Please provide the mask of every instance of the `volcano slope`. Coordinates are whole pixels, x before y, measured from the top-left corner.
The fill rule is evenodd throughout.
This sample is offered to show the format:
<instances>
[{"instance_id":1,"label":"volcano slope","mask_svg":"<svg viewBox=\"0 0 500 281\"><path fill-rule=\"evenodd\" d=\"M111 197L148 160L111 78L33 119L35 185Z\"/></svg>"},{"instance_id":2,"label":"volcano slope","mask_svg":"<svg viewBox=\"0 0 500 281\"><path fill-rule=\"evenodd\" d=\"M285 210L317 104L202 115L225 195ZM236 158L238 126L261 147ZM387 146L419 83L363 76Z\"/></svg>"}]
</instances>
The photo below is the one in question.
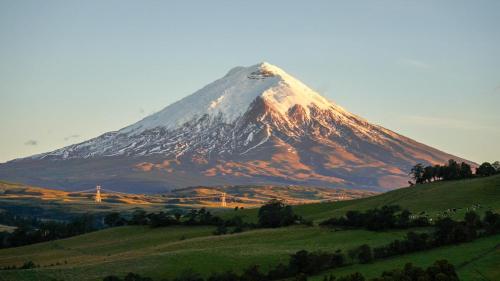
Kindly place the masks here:
<instances>
[{"instance_id":1,"label":"volcano slope","mask_svg":"<svg viewBox=\"0 0 500 281\"><path fill-rule=\"evenodd\" d=\"M139 193L152 193L191 186L208 185L293 185L382 190L397 188L407 185L409 169L417 163L432 164L442 164L451 159L475 164L426 145L369 122L328 100L280 68L266 62L247 67L235 67L224 76L194 93L135 123L120 130L106 133L90 140L45 153L0 164L0 179L14 182L72 190L77 190L98 184L115 190Z\"/></svg>"}]
</instances>

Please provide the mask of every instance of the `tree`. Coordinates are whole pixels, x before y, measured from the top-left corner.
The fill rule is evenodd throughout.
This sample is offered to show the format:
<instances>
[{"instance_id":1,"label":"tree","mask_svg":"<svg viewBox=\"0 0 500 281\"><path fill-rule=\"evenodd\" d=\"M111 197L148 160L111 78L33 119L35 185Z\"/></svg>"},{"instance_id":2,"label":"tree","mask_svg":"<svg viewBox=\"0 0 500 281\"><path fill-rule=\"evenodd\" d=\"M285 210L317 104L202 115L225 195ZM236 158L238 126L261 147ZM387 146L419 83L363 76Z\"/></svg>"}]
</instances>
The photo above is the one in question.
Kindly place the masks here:
<instances>
[{"instance_id":1,"label":"tree","mask_svg":"<svg viewBox=\"0 0 500 281\"><path fill-rule=\"evenodd\" d=\"M175 281L204 281L202 277L197 273L192 271L192 270L188 270L183 272L178 277L173 280Z\"/></svg>"},{"instance_id":2,"label":"tree","mask_svg":"<svg viewBox=\"0 0 500 281\"><path fill-rule=\"evenodd\" d=\"M424 172L424 168L423 164L419 163L412 167L412 168L410 172L411 177L414 179L416 184L419 184L424 182L424 177L423 179Z\"/></svg>"},{"instance_id":3,"label":"tree","mask_svg":"<svg viewBox=\"0 0 500 281\"><path fill-rule=\"evenodd\" d=\"M481 220L478 214L473 211L466 212L464 220L466 225L471 228L476 228L476 229L481 227Z\"/></svg>"},{"instance_id":4,"label":"tree","mask_svg":"<svg viewBox=\"0 0 500 281\"><path fill-rule=\"evenodd\" d=\"M120 215L118 212L114 212L107 214L104 219L105 224L111 227L125 225L126 222L125 221Z\"/></svg>"},{"instance_id":5,"label":"tree","mask_svg":"<svg viewBox=\"0 0 500 281\"><path fill-rule=\"evenodd\" d=\"M366 280L362 274L358 272L355 272L355 273L345 276L339 278L338 281L364 281Z\"/></svg>"},{"instance_id":6,"label":"tree","mask_svg":"<svg viewBox=\"0 0 500 281\"><path fill-rule=\"evenodd\" d=\"M473 174L472 171L471 166L468 164L464 162L463 161L460 165L460 178L464 179L465 178L471 178Z\"/></svg>"},{"instance_id":7,"label":"tree","mask_svg":"<svg viewBox=\"0 0 500 281\"><path fill-rule=\"evenodd\" d=\"M241 280L244 281L261 281L266 280L266 276L260 272L259 267L260 266L255 265L248 268L244 271L242 277L241 275Z\"/></svg>"},{"instance_id":8,"label":"tree","mask_svg":"<svg viewBox=\"0 0 500 281\"><path fill-rule=\"evenodd\" d=\"M496 169L488 162L483 162L476 170L476 175L483 176L490 176L496 173Z\"/></svg>"},{"instance_id":9,"label":"tree","mask_svg":"<svg viewBox=\"0 0 500 281\"><path fill-rule=\"evenodd\" d=\"M146 225L148 222L147 217L147 213L143 210L135 210L132 215L132 219L131 219L130 223L134 225Z\"/></svg>"},{"instance_id":10,"label":"tree","mask_svg":"<svg viewBox=\"0 0 500 281\"><path fill-rule=\"evenodd\" d=\"M455 160L451 159L448 161L448 165L444 167L444 171L443 178L445 180L452 180L459 179L460 177L460 166Z\"/></svg>"},{"instance_id":11,"label":"tree","mask_svg":"<svg viewBox=\"0 0 500 281\"><path fill-rule=\"evenodd\" d=\"M263 227L272 227L272 228L290 225L294 223L297 218L294 214L291 206L286 205L282 202L278 200L271 200L270 202L264 205L260 208L258 212L259 224Z\"/></svg>"},{"instance_id":12,"label":"tree","mask_svg":"<svg viewBox=\"0 0 500 281\"><path fill-rule=\"evenodd\" d=\"M300 273L306 272L307 268L309 265L309 255L308 251L304 250L301 250L290 256L289 267L292 272L297 274Z\"/></svg>"},{"instance_id":13,"label":"tree","mask_svg":"<svg viewBox=\"0 0 500 281\"><path fill-rule=\"evenodd\" d=\"M434 175L434 180L442 179L443 177L443 170L444 170L442 166L438 165L434 165L433 170L434 170L433 177Z\"/></svg>"},{"instance_id":14,"label":"tree","mask_svg":"<svg viewBox=\"0 0 500 281\"><path fill-rule=\"evenodd\" d=\"M500 173L500 161L494 161L496 162L492 163L492 165L495 169L496 173Z\"/></svg>"},{"instance_id":15,"label":"tree","mask_svg":"<svg viewBox=\"0 0 500 281\"><path fill-rule=\"evenodd\" d=\"M424 169L424 171L422 177L422 182L431 182L434 177L435 171L433 166L426 166Z\"/></svg>"},{"instance_id":16,"label":"tree","mask_svg":"<svg viewBox=\"0 0 500 281\"><path fill-rule=\"evenodd\" d=\"M303 274L305 273L301 273L299 274L295 277L295 281L307 281L308 279L307 280L307 275Z\"/></svg>"},{"instance_id":17,"label":"tree","mask_svg":"<svg viewBox=\"0 0 500 281\"><path fill-rule=\"evenodd\" d=\"M365 244L362 244L358 249L358 258L361 264L362 263L368 263L372 261L373 260L373 256L372 251L369 245Z\"/></svg>"}]
</instances>

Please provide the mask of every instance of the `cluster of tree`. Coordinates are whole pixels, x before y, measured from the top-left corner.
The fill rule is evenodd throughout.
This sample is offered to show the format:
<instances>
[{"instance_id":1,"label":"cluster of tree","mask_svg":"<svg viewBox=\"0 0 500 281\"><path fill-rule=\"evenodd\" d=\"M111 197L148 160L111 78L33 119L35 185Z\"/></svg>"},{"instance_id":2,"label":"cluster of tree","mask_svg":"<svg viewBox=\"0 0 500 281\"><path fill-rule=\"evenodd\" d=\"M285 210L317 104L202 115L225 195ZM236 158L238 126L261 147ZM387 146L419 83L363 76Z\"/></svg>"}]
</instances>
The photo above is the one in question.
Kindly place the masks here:
<instances>
[{"instance_id":1,"label":"cluster of tree","mask_svg":"<svg viewBox=\"0 0 500 281\"><path fill-rule=\"evenodd\" d=\"M184 214L177 210L173 212L168 212L148 213L143 210L135 210L129 218L124 217L117 213L111 213L105 216L104 220L106 225L112 227L126 225L148 225L152 227L164 227L174 225L196 226L197 225L207 225L218 226L214 232L215 235L221 235L231 233L236 233L241 232L245 229L250 229L258 227L254 224L244 222L238 215L229 219L222 219L203 208L198 210L194 209Z\"/></svg>"},{"instance_id":2,"label":"cluster of tree","mask_svg":"<svg viewBox=\"0 0 500 281\"><path fill-rule=\"evenodd\" d=\"M297 252L290 257L289 263L285 265L281 263L268 271L267 273L261 272L258 265L253 265L244 270L240 275L230 271L218 273L214 273L205 279L200 275L191 271L185 272L172 280L177 281L263 281L279 280L283 279L297 277L304 277L308 275L317 273L323 270L339 267L345 265L345 258L342 252L338 249L335 253L317 252L310 252L303 250ZM114 276L109 276L103 279L103 281L147 281L152 280L147 278L139 276L130 272L124 279Z\"/></svg>"},{"instance_id":3,"label":"cluster of tree","mask_svg":"<svg viewBox=\"0 0 500 281\"><path fill-rule=\"evenodd\" d=\"M19 226L12 232L0 232L0 248L14 247L37 243L42 242L69 237L86 233L97 230L97 225L95 217L91 215L85 215L75 218L69 222L45 221L38 221L36 225L29 225L23 224Z\"/></svg>"},{"instance_id":4,"label":"cluster of tree","mask_svg":"<svg viewBox=\"0 0 500 281\"><path fill-rule=\"evenodd\" d=\"M389 271L384 271L380 277L369 279L371 281L402 281L400 280L409 281L436 281L440 280L447 281L458 281L459 279L456 273L454 266L446 260L439 260L425 269L415 266L408 262L402 269L396 269ZM367 280L360 272L355 272L355 273L338 278L332 275L324 276L323 281L363 281Z\"/></svg>"},{"instance_id":5,"label":"cluster of tree","mask_svg":"<svg viewBox=\"0 0 500 281\"><path fill-rule=\"evenodd\" d=\"M390 271L384 271L381 276L370 279L366 279L361 273L357 272L337 278L332 275L324 276L323 281L330 281L398 281L402 280L409 281L439 281L437 280L455 281L459 280L453 265L446 260L439 260L425 269L414 266L409 262L401 269L394 269ZM213 274L207 278L204 278L200 275L191 271L184 272L172 281L266 281L277 280L285 278L290 278L291 272L285 273L278 276L271 276L271 273L277 269L270 270L268 274L265 274L260 271L258 266L254 265L249 267L241 274L237 274L231 271ZM107 276L102 281L152 281L151 278L141 276L134 273L129 273L123 279L116 276ZM307 281L307 273L296 273L294 281ZM281 266L280 271L285 270L286 266ZM167 281L165 278L161 281Z\"/></svg>"},{"instance_id":6,"label":"cluster of tree","mask_svg":"<svg viewBox=\"0 0 500 281\"><path fill-rule=\"evenodd\" d=\"M270 202L260 207L258 213L259 227L270 227L272 228L288 226L294 224L298 224L303 223L307 224L310 223L305 221L299 216L294 214L291 206L285 205L282 201L276 200L271 200Z\"/></svg>"},{"instance_id":7,"label":"cluster of tree","mask_svg":"<svg viewBox=\"0 0 500 281\"><path fill-rule=\"evenodd\" d=\"M471 178L475 176L489 176L500 173L500 163L498 160L492 164L485 162L477 168L474 175L470 165L464 162L459 163L452 159L450 159L447 164L443 165L425 166L420 163L411 168L410 174L413 180L418 184L440 180L454 180Z\"/></svg>"},{"instance_id":8,"label":"cluster of tree","mask_svg":"<svg viewBox=\"0 0 500 281\"><path fill-rule=\"evenodd\" d=\"M409 218L412 216L411 212L407 210L402 210L398 205L391 205L389 206L383 206L380 208L370 209L364 212L354 211L348 211L344 217L336 218L331 218L319 224L323 226L332 226L353 227L366 228L370 230L383 230L397 228L404 228L424 226L428 226L430 221L425 217L420 217L413 219Z\"/></svg>"},{"instance_id":9,"label":"cluster of tree","mask_svg":"<svg viewBox=\"0 0 500 281\"><path fill-rule=\"evenodd\" d=\"M144 277L138 274L130 272L123 278L113 275L108 276L103 279L103 281L152 281L154 280L148 277Z\"/></svg>"},{"instance_id":10,"label":"cluster of tree","mask_svg":"<svg viewBox=\"0 0 500 281\"><path fill-rule=\"evenodd\" d=\"M26 261L19 267L15 266L7 266L2 268L2 270L13 270L18 269L22 270L27 269L39 268L41 266L36 264L32 261Z\"/></svg>"},{"instance_id":11,"label":"cluster of tree","mask_svg":"<svg viewBox=\"0 0 500 281\"><path fill-rule=\"evenodd\" d=\"M475 239L480 231L486 235L496 234L500 233L500 215L487 211L482 221L475 212L467 212L464 221L457 222L449 218L438 220L434 233L421 233L409 232L404 240L396 240L385 246L373 248L366 244L360 246L348 252L352 260L356 260L360 263L369 263L374 260L407 253L424 250L445 245L465 242ZM279 264L266 273L261 272L258 265L251 266L239 274L229 271L213 274L205 279L199 274L189 271L173 279L173 281L269 281L295 278L296 281L306 281L308 275L316 274L324 270L340 267L349 264L344 254L339 250L333 253L321 252L309 252L305 250L301 250L290 256L288 264ZM408 264L402 269L385 272L380 276L369 281L397 281L401 280L418 281L446 280L453 281L458 280L454 267L446 261L442 260L436 262L425 270ZM365 277L358 272L338 279L331 275L323 277L325 281L366 281ZM123 279L116 276L107 276L103 281L152 281L148 278L131 273Z\"/></svg>"},{"instance_id":12,"label":"cluster of tree","mask_svg":"<svg viewBox=\"0 0 500 281\"><path fill-rule=\"evenodd\" d=\"M148 213L143 210L137 210L133 212L130 218L126 218L118 213L110 213L104 218L105 224L111 227L125 225L148 225L154 227L161 227L173 225L186 225L190 226L197 225L212 225L217 226L216 234L224 234L228 232L228 227L234 227L233 232L239 232L246 228L269 227L273 228L286 226L298 223L307 223L300 217L294 214L291 206L286 205L282 202L277 200L272 200L261 207L258 212L259 223L256 224L244 222L241 217L237 216L228 219L224 219L214 215L209 211L204 208L198 210L194 209L184 214L179 211L170 212Z\"/></svg>"},{"instance_id":13,"label":"cluster of tree","mask_svg":"<svg viewBox=\"0 0 500 281\"><path fill-rule=\"evenodd\" d=\"M435 225L435 231L431 233L422 233L408 232L405 238L401 240L397 239L386 245L374 248L373 250L367 245L363 245L349 252L349 255L353 258L357 258L360 263L368 263L375 259L379 259L404 254L425 250L451 244L455 244L472 241L481 235L490 235L500 233L500 216L489 211L485 215L483 220L474 212L468 212L465 216L464 221L455 221L449 218L444 218L437 221Z\"/></svg>"},{"instance_id":14,"label":"cluster of tree","mask_svg":"<svg viewBox=\"0 0 500 281\"><path fill-rule=\"evenodd\" d=\"M259 209L259 224L248 223L243 221L241 217L237 216L228 219L224 219L214 215L209 211L203 208L198 210L194 209L184 213L179 210L168 212L148 213L143 210L136 210L129 216L114 212L107 214L104 218L105 227L113 227L127 225L148 225L152 227L162 227L174 225L184 225L188 226L203 225L209 225L218 226L213 234L220 235L230 233L237 233L247 229L262 227L276 227L287 226L296 223L307 223L298 216L294 215L291 207L286 205L279 201L273 200ZM0 232L0 248L14 247L53 240L79 235L102 228L99 218L91 215L85 215L76 217L68 222L48 221L44 221L30 217L23 217L14 215L8 212L0 212L0 222L7 225L12 225L17 227L12 233L6 232Z\"/></svg>"},{"instance_id":15,"label":"cluster of tree","mask_svg":"<svg viewBox=\"0 0 500 281\"><path fill-rule=\"evenodd\" d=\"M8 211L4 211L0 210L0 224L19 227L22 226L37 226L41 224L42 222L41 220L35 217L29 216L24 216L18 215Z\"/></svg>"},{"instance_id":16,"label":"cluster of tree","mask_svg":"<svg viewBox=\"0 0 500 281\"><path fill-rule=\"evenodd\" d=\"M476 175L481 176L489 176L500 173L500 161L496 161L493 163L485 162L480 165L476 170Z\"/></svg>"}]
</instances>

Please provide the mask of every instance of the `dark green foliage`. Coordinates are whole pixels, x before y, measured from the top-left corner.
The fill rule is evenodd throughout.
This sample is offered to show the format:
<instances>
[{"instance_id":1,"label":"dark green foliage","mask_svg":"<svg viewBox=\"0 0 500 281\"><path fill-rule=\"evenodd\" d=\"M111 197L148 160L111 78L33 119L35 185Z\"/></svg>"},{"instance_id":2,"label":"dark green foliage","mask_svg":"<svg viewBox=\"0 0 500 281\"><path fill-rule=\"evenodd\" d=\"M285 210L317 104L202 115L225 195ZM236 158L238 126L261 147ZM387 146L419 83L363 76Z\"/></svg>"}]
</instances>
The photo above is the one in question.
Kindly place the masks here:
<instances>
[{"instance_id":1,"label":"dark green foliage","mask_svg":"<svg viewBox=\"0 0 500 281\"><path fill-rule=\"evenodd\" d=\"M253 266L251 266L244 271L240 278L241 281L262 281L267 280L266 276L262 273L260 272L258 264Z\"/></svg>"},{"instance_id":2,"label":"dark green foliage","mask_svg":"<svg viewBox=\"0 0 500 281\"><path fill-rule=\"evenodd\" d=\"M128 273L123 280L126 281L152 281L152 279L148 277L143 277L138 274L132 273Z\"/></svg>"},{"instance_id":3,"label":"dark green foliage","mask_svg":"<svg viewBox=\"0 0 500 281\"><path fill-rule=\"evenodd\" d=\"M178 221L173 216L168 214L164 212L161 212L157 213L151 213L147 215L148 221L150 226L153 227L163 227L178 224Z\"/></svg>"},{"instance_id":4,"label":"dark green foliage","mask_svg":"<svg viewBox=\"0 0 500 281\"><path fill-rule=\"evenodd\" d=\"M269 271L267 276L269 280L274 280L285 279L289 277L290 275L290 267L281 263Z\"/></svg>"},{"instance_id":5,"label":"dark green foliage","mask_svg":"<svg viewBox=\"0 0 500 281\"><path fill-rule=\"evenodd\" d=\"M122 281L122 279L117 276L113 275L109 275L111 276L105 276L107 277L103 278L103 281Z\"/></svg>"},{"instance_id":6,"label":"dark green foliage","mask_svg":"<svg viewBox=\"0 0 500 281\"><path fill-rule=\"evenodd\" d=\"M22 225L18 227L11 233L5 233L0 234L0 248L15 247L64 238L82 234L97 230L96 218L91 215L84 215L76 218L69 222L46 221L38 222L34 225Z\"/></svg>"},{"instance_id":7,"label":"dark green foliage","mask_svg":"<svg viewBox=\"0 0 500 281\"><path fill-rule=\"evenodd\" d=\"M450 159L446 165L423 166L423 164L419 163L412 167L410 174L413 180L418 184L440 180L454 180L472 178L473 174L471 166L465 162L459 163L452 159ZM494 174L495 169L493 167L493 173L489 174L490 175ZM477 171L476 170L476 175L479 175Z\"/></svg>"},{"instance_id":8,"label":"dark green foliage","mask_svg":"<svg viewBox=\"0 0 500 281\"><path fill-rule=\"evenodd\" d=\"M119 213L115 212L113 212L108 214L104 217L104 221L106 225L110 227L121 226L127 224L127 221L123 218L121 217Z\"/></svg>"},{"instance_id":9,"label":"dark green foliage","mask_svg":"<svg viewBox=\"0 0 500 281\"><path fill-rule=\"evenodd\" d=\"M424 270L422 268L413 266L410 262L406 264L403 269L395 269L391 271L386 271L382 273L381 277L374 278L369 281L457 281L459 280L454 268L448 261L444 260L439 260L441 261L436 261L433 265Z\"/></svg>"},{"instance_id":10,"label":"dark green foliage","mask_svg":"<svg viewBox=\"0 0 500 281\"><path fill-rule=\"evenodd\" d=\"M444 218L437 221L435 225L435 230L432 234L409 232L404 240L393 240L390 244L373 249L374 258L377 259L424 250L451 244L455 244L472 241L478 237L478 231L484 228L487 235L498 233L500 224L499 216L488 211L482 223L477 213L472 212L468 212L465 217L464 221L458 222L448 218Z\"/></svg>"},{"instance_id":11,"label":"dark green foliage","mask_svg":"<svg viewBox=\"0 0 500 281\"><path fill-rule=\"evenodd\" d=\"M303 274L305 273L301 273L299 274L295 277L295 281L307 281L308 279L307 280L307 275Z\"/></svg>"},{"instance_id":12,"label":"dark green foliage","mask_svg":"<svg viewBox=\"0 0 500 281\"><path fill-rule=\"evenodd\" d=\"M370 263L373 259L372 251L370 246L366 244L362 244L358 249L358 253L357 256L360 263Z\"/></svg>"},{"instance_id":13,"label":"dark green foliage","mask_svg":"<svg viewBox=\"0 0 500 281\"><path fill-rule=\"evenodd\" d=\"M419 184L424 182L424 168L423 164L419 163L412 167L411 171L410 169L410 174L412 178L413 180L414 178L415 183Z\"/></svg>"},{"instance_id":14,"label":"dark green foliage","mask_svg":"<svg viewBox=\"0 0 500 281\"><path fill-rule=\"evenodd\" d=\"M395 269L391 271L386 271L382 273L380 277L370 279L370 281L457 281L459 280L454 267L447 260L439 260L432 265L425 269L413 266L411 263L407 263L402 269ZM185 272L173 280L178 281L267 281L285 279L299 281L307 281L308 273L300 272L293 275L285 270L287 267L281 264L269 272L267 276L260 272L257 265L251 266L244 271L242 275L238 275L231 271L220 273L214 273L205 280L198 274L191 271ZM367 280L361 273L357 272L337 278L331 274L323 278L323 281L363 281ZM116 276L107 276L102 281L152 281L152 279L132 273L128 273L123 280ZM282 272L279 274L275 275L270 272ZM303 252L299 255L305 256Z\"/></svg>"},{"instance_id":15,"label":"dark green foliage","mask_svg":"<svg viewBox=\"0 0 500 281\"><path fill-rule=\"evenodd\" d=\"M323 226L341 226L366 228L370 230L383 230L397 228L405 228L430 225L426 217L417 218L419 219L410 220L411 213L407 210L401 211L400 207L396 205L392 205L390 206L384 206L380 208L371 209L364 212L354 211L348 211L344 217L338 218L332 218L320 223Z\"/></svg>"},{"instance_id":16,"label":"dark green foliage","mask_svg":"<svg viewBox=\"0 0 500 281\"><path fill-rule=\"evenodd\" d=\"M129 220L129 224L134 225L144 225L148 224L148 220L146 211L142 210L136 210L132 213L132 217L130 221Z\"/></svg>"},{"instance_id":17,"label":"dark green foliage","mask_svg":"<svg viewBox=\"0 0 500 281\"><path fill-rule=\"evenodd\" d=\"M482 223L484 227L487 234L491 235L495 234L500 233L500 215L492 212L488 210L485 214L484 218Z\"/></svg>"},{"instance_id":18,"label":"dark green foliage","mask_svg":"<svg viewBox=\"0 0 500 281\"><path fill-rule=\"evenodd\" d=\"M320 251L316 252L310 252L303 250L301 250L292 255L291 255L288 267L288 271L292 274L297 274L302 273L311 274L319 272L323 270L339 267L345 264L345 258L342 252L338 250L334 253L328 253Z\"/></svg>"},{"instance_id":19,"label":"dark green foliage","mask_svg":"<svg viewBox=\"0 0 500 281\"><path fill-rule=\"evenodd\" d=\"M108 276L103 279L103 281L153 281L153 279L146 277L141 276L138 274L130 272L130 273L127 274L123 279L117 276L113 275Z\"/></svg>"},{"instance_id":20,"label":"dark green foliage","mask_svg":"<svg viewBox=\"0 0 500 281\"><path fill-rule=\"evenodd\" d=\"M362 274L358 272L355 272L355 273L345 276L339 278L338 281L364 281L366 280Z\"/></svg>"},{"instance_id":21,"label":"dark green foliage","mask_svg":"<svg viewBox=\"0 0 500 281\"><path fill-rule=\"evenodd\" d=\"M21 269L32 269L37 267L34 262L30 261L28 261L24 263L20 268Z\"/></svg>"},{"instance_id":22,"label":"dark green foliage","mask_svg":"<svg viewBox=\"0 0 500 281\"><path fill-rule=\"evenodd\" d=\"M298 216L294 215L293 211L291 207L278 200L271 200L270 202L260 207L258 213L259 225L263 227L269 227L273 228L286 226L294 224L297 220L301 219Z\"/></svg>"},{"instance_id":23,"label":"dark green foliage","mask_svg":"<svg viewBox=\"0 0 500 281\"><path fill-rule=\"evenodd\" d=\"M201 275L191 270L184 271L181 275L174 279L174 281L204 281L204 280L201 276Z\"/></svg>"},{"instance_id":24,"label":"dark green foliage","mask_svg":"<svg viewBox=\"0 0 500 281\"><path fill-rule=\"evenodd\" d=\"M231 281L238 280L239 278L239 276L235 273L231 271L226 271L228 272L218 273L214 273L206 280L209 281Z\"/></svg>"},{"instance_id":25,"label":"dark green foliage","mask_svg":"<svg viewBox=\"0 0 500 281\"><path fill-rule=\"evenodd\" d=\"M430 236L426 233L422 233L408 232L404 240L395 240L388 244L388 245L377 247L373 249L373 255L375 259L379 259L397 255L404 254L412 252L421 251L432 247L432 241Z\"/></svg>"},{"instance_id":26,"label":"dark green foliage","mask_svg":"<svg viewBox=\"0 0 500 281\"><path fill-rule=\"evenodd\" d=\"M498 172L493 165L487 162L483 162L476 170L476 175L483 176L490 176L495 174Z\"/></svg>"},{"instance_id":27,"label":"dark green foliage","mask_svg":"<svg viewBox=\"0 0 500 281\"><path fill-rule=\"evenodd\" d=\"M214 232L213 234L216 235L222 235L227 234L227 230L226 226L222 224L222 225L217 226L217 228Z\"/></svg>"}]
</instances>

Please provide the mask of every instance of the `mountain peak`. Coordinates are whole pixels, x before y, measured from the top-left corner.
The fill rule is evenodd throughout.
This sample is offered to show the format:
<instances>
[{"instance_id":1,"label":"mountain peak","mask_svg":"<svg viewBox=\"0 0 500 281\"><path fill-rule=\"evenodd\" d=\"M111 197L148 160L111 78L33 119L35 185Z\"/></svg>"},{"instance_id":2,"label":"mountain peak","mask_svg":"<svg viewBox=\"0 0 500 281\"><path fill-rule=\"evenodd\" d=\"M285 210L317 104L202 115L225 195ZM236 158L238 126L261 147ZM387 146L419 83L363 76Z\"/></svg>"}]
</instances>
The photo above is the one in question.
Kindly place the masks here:
<instances>
[{"instance_id":1,"label":"mountain peak","mask_svg":"<svg viewBox=\"0 0 500 281\"><path fill-rule=\"evenodd\" d=\"M65 183L66 187L88 184L89 179L120 188L150 188L155 189L201 185L225 184L229 181L234 184L294 184L339 187L374 188L403 186L408 180L408 169L416 163L441 164L449 159L464 160L422 144L367 121L346 111L332 103L280 68L268 63L261 63L251 66L233 68L223 77L207 85L193 94L134 124L119 131L109 132L90 140L38 155L0 165L0 177L15 181L25 180L42 185ZM72 159L77 161L54 161Z\"/></svg>"},{"instance_id":2,"label":"mountain peak","mask_svg":"<svg viewBox=\"0 0 500 281\"><path fill-rule=\"evenodd\" d=\"M132 125L121 130L126 133L137 132L158 127L170 129L176 128L193 119L206 114L213 117L221 115L225 122L230 123L245 113L254 100L258 97L262 98L277 111L285 115L288 110L298 104L308 110L309 106L314 105L322 109L330 108L332 104L326 99L294 77L290 75L280 68L267 62L262 62L248 67L236 67L232 69L223 77L207 85L193 94L178 101Z\"/></svg>"}]
</instances>

